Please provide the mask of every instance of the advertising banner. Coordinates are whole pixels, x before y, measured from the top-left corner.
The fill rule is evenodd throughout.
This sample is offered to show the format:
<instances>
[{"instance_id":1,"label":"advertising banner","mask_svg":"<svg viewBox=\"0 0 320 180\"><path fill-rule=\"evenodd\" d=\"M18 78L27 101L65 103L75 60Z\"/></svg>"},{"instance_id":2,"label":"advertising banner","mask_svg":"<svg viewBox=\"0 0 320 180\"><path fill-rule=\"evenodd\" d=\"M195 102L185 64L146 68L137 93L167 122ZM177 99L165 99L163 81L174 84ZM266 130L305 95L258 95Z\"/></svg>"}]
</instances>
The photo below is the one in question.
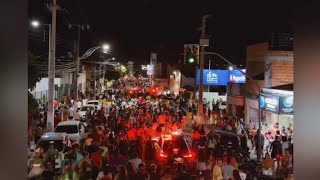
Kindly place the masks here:
<instances>
[{"instance_id":1,"label":"advertising banner","mask_svg":"<svg viewBox=\"0 0 320 180\"><path fill-rule=\"evenodd\" d=\"M283 96L285 97L280 97L280 103L279 101L280 107L279 113L282 114L286 114L291 115L293 114L293 110L294 106L293 96Z\"/></svg>"},{"instance_id":2,"label":"advertising banner","mask_svg":"<svg viewBox=\"0 0 320 180\"><path fill-rule=\"evenodd\" d=\"M279 114L279 98L278 96L274 96L261 94L260 96L259 103L261 109L264 110Z\"/></svg>"},{"instance_id":3,"label":"advertising banner","mask_svg":"<svg viewBox=\"0 0 320 180\"><path fill-rule=\"evenodd\" d=\"M238 70L214 70L204 69L203 72L203 84L206 85L207 85L226 86L228 82L243 83L245 83L246 78L244 74L243 74ZM196 76L196 84L198 85L200 81L200 71L198 68Z\"/></svg>"}]
</instances>

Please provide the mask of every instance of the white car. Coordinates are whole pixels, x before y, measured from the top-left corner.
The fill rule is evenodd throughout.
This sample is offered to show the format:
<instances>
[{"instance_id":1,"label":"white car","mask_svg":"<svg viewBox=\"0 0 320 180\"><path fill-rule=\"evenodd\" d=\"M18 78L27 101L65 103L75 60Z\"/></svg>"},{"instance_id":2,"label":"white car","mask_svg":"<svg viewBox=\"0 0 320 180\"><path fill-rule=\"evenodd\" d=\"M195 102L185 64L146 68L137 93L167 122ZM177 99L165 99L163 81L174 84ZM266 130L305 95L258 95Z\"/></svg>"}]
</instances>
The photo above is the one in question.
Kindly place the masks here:
<instances>
[{"instance_id":1,"label":"white car","mask_svg":"<svg viewBox=\"0 0 320 180\"><path fill-rule=\"evenodd\" d=\"M221 110L226 109L227 104L226 103L225 101L221 102L219 104L219 109Z\"/></svg>"},{"instance_id":2,"label":"white car","mask_svg":"<svg viewBox=\"0 0 320 180\"><path fill-rule=\"evenodd\" d=\"M43 134L37 144L37 146L39 146L43 148L45 152L49 149L51 144L53 145L55 150L57 151L57 155L55 158L55 171L57 174L61 173L62 168L63 166L64 158L64 154L63 152L65 147L69 145L67 144L70 144L69 139L67 134L65 133L48 132L48 133Z\"/></svg>"},{"instance_id":3,"label":"white car","mask_svg":"<svg viewBox=\"0 0 320 180\"><path fill-rule=\"evenodd\" d=\"M87 133L85 131L85 127L83 123L80 121L70 120L68 121L64 121L59 123L55 129L56 134L57 133L61 133L63 132L67 134L70 140L77 141L80 143L80 140L84 139L87 137Z\"/></svg>"},{"instance_id":4,"label":"white car","mask_svg":"<svg viewBox=\"0 0 320 180\"><path fill-rule=\"evenodd\" d=\"M90 104L88 105L83 105L78 112L80 116L80 119L85 119L86 117L87 110L88 111L92 109L93 111L95 109L95 105Z\"/></svg>"},{"instance_id":5,"label":"white car","mask_svg":"<svg viewBox=\"0 0 320 180\"><path fill-rule=\"evenodd\" d=\"M99 101L100 100L90 100L88 101L87 101L86 105L95 105L93 106L97 107L98 110L101 109L101 105Z\"/></svg>"}]
</instances>

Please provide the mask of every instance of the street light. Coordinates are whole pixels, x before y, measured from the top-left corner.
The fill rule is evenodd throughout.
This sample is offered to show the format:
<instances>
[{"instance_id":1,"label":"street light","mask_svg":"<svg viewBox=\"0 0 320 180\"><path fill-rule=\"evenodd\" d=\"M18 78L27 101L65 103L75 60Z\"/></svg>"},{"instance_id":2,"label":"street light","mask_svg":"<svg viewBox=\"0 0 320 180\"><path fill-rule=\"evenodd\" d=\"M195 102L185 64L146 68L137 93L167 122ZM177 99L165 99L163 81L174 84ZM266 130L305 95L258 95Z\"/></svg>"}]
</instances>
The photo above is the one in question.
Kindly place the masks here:
<instances>
[{"instance_id":1,"label":"street light","mask_svg":"<svg viewBox=\"0 0 320 180\"><path fill-rule=\"evenodd\" d=\"M103 44L102 47L103 53L108 53L108 52L110 48L111 47L107 44Z\"/></svg>"},{"instance_id":2,"label":"street light","mask_svg":"<svg viewBox=\"0 0 320 180\"><path fill-rule=\"evenodd\" d=\"M33 20L32 22L31 20L31 26L38 28L41 26L47 26L48 28L49 34L48 32L49 38L49 43L48 62L48 105L47 122L47 126L48 130L53 130L54 128L54 93L54 89L55 69L55 46L56 48L55 41L55 37L51 36L56 34L55 33L53 35L51 31L52 31L51 24L42 24L38 21L37 20Z\"/></svg>"},{"instance_id":3,"label":"street light","mask_svg":"<svg viewBox=\"0 0 320 180\"><path fill-rule=\"evenodd\" d=\"M232 66L228 66L228 68L229 70L233 70L233 67Z\"/></svg>"},{"instance_id":4,"label":"street light","mask_svg":"<svg viewBox=\"0 0 320 180\"><path fill-rule=\"evenodd\" d=\"M36 20L32 20L31 22L31 26L36 27L34 28L38 28L40 26L40 22Z\"/></svg>"}]
</instances>

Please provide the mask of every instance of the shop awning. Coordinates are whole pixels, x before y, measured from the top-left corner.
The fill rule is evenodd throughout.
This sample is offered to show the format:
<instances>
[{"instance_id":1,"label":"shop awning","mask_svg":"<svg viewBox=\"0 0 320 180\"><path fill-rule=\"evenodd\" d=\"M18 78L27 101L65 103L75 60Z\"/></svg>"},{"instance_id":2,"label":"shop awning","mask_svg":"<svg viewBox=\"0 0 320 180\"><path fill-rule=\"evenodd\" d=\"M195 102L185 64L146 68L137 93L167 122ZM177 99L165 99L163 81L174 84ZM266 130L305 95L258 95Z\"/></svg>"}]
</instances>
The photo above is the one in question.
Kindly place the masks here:
<instances>
[{"instance_id":1,"label":"shop awning","mask_svg":"<svg viewBox=\"0 0 320 180\"><path fill-rule=\"evenodd\" d=\"M286 84L278 86L271 87L270 89L275 89L289 91L294 91L294 84L292 83L290 84Z\"/></svg>"}]
</instances>

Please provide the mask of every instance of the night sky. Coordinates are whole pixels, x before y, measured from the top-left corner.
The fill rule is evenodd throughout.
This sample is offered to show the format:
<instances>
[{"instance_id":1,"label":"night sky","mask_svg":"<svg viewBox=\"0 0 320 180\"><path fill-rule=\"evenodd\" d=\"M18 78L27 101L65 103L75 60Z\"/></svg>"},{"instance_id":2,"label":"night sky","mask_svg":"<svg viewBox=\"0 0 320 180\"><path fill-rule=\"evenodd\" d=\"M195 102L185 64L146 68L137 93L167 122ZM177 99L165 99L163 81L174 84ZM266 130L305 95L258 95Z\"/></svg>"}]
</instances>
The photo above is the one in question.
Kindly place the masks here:
<instances>
[{"instance_id":1,"label":"night sky","mask_svg":"<svg viewBox=\"0 0 320 180\"><path fill-rule=\"evenodd\" d=\"M58 12L58 17L57 21L58 25L57 30L59 37L68 42L73 42L76 37L76 32L68 29L68 23L74 23L89 24L92 29L81 32L81 53L84 53L88 48L99 45L103 42L107 42L111 44L113 54L118 58L125 60L132 60L138 64L145 63L149 61L151 51L158 53L158 61L173 63L183 59L183 44L194 43L198 43L199 39L200 33L197 29L201 24L201 19L202 15L209 13L213 15L208 21L207 26L207 32L210 36L210 49L220 53L235 63L241 63L245 62L245 49L246 45L267 40L270 36L272 32L291 32L291 15L290 2L286 0L276 1L265 1L266 3L259 1L249 2L249 1L195 0L123 0L58 0L58 2L65 10ZM46 23L50 23L50 14L46 7L47 0L29 0L29 19L37 18Z\"/></svg>"}]
</instances>

